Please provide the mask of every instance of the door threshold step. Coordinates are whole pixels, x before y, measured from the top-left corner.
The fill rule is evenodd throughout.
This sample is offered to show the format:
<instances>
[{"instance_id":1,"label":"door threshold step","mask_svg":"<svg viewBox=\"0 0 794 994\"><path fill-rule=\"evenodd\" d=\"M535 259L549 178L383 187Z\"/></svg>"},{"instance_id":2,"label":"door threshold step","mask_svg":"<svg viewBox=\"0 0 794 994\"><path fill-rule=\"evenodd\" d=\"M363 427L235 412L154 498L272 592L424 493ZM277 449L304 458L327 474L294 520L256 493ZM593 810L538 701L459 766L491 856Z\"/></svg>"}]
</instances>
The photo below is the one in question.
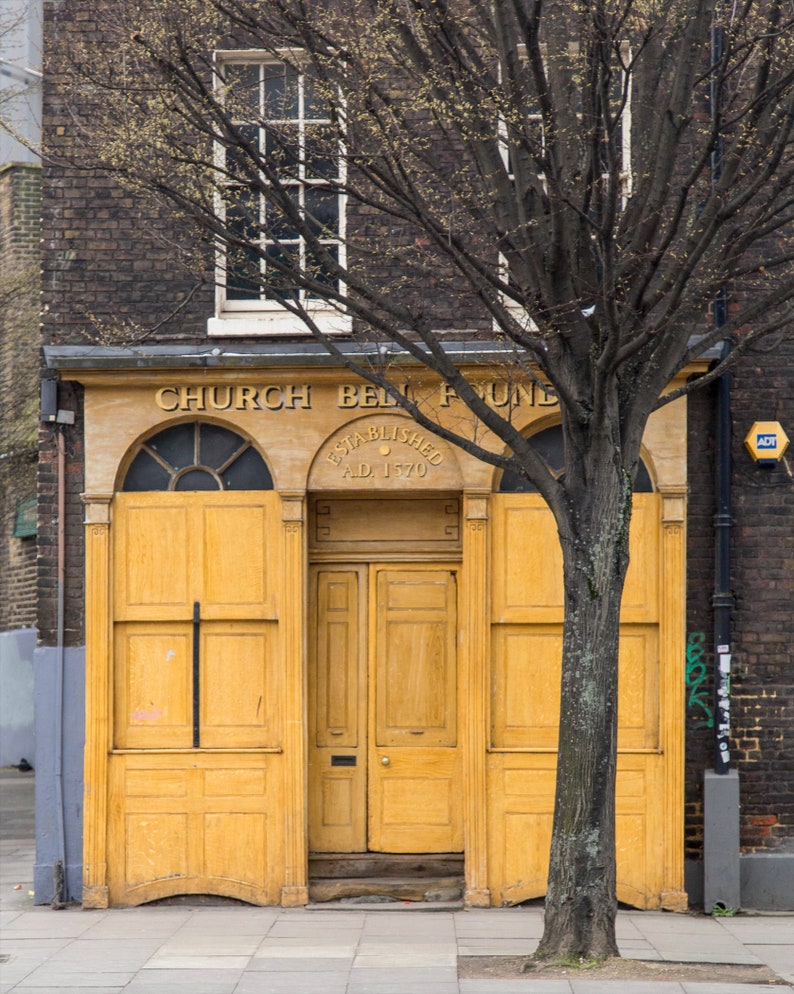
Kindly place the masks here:
<instances>
[{"instance_id":1,"label":"door threshold step","mask_svg":"<svg viewBox=\"0 0 794 994\"><path fill-rule=\"evenodd\" d=\"M390 877L311 878L309 882L309 896L311 903L326 903L332 901L356 902L358 906L374 906L380 903L413 902L425 904L435 904L441 902L455 902L462 899L464 882L461 876L429 877Z\"/></svg>"},{"instance_id":2,"label":"door threshold step","mask_svg":"<svg viewBox=\"0 0 794 994\"><path fill-rule=\"evenodd\" d=\"M310 852L308 861L310 881L334 878L382 878L387 877L410 878L427 878L462 877L464 870L464 858L462 853L399 854L367 852L359 853L324 853Z\"/></svg>"},{"instance_id":3,"label":"door threshold step","mask_svg":"<svg viewBox=\"0 0 794 994\"><path fill-rule=\"evenodd\" d=\"M438 901L407 901L396 899L385 899L363 902L355 897L323 902L311 902L305 906L306 910L313 911L325 911L372 912L427 913L457 911L464 910L464 900L446 902Z\"/></svg>"}]
</instances>

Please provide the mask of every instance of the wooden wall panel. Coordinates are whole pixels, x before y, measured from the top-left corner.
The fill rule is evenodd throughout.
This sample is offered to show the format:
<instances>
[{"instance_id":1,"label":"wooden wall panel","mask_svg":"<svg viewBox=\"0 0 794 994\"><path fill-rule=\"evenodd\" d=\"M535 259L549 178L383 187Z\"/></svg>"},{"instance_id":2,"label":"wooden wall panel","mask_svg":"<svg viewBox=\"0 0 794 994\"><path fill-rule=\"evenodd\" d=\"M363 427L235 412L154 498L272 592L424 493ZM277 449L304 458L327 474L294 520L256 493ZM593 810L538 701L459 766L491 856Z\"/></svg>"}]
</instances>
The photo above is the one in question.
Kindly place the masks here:
<instances>
[{"instance_id":1,"label":"wooden wall panel","mask_svg":"<svg viewBox=\"0 0 794 994\"><path fill-rule=\"evenodd\" d=\"M191 674L192 638L190 625L183 623L149 622L133 622L116 625L115 637L114 708L114 744L116 748L186 748L192 744L192 681Z\"/></svg>"},{"instance_id":2,"label":"wooden wall panel","mask_svg":"<svg viewBox=\"0 0 794 994\"><path fill-rule=\"evenodd\" d=\"M251 753L222 754L187 750L178 754L134 753L111 756L109 885L111 905L130 906L176 894L214 893L259 904L278 904L284 871L279 811L284 807L279 788L281 756Z\"/></svg>"},{"instance_id":3,"label":"wooden wall panel","mask_svg":"<svg viewBox=\"0 0 794 994\"><path fill-rule=\"evenodd\" d=\"M545 894L554 800L562 635L562 595L559 545L552 516L537 494L502 494L492 497L493 537L492 543L491 714L492 737L487 780L489 883L493 903L511 903ZM619 899L643 908L669 905L671 860L665 847L682 844L667 829L670 786L680 774L662 750L663 695L675 692L670 658L662 666L661 651L669 638L672 594L666 590L663 603L661 578L662 498L657 494L636 495L630 538L631 561L622 605L618 696L618 764L616 830Z\"/></svg>"},{"instance_id":4,"label":"wooden wall panel","mask_svg":"<svg viewBox=\"0 0 794 994\"><path fill-rule=\"evenodd\" d=\"M556 749L559 719L560 693L560 661L562 638L560 629L555 626L499 625L493 631L491 719L492 723L492 744L495 748L514 747L528 747Z\"/></svg>"},{"instance_id":5,"label":"wooden wall panel","mask_svg":"<svg viewBox=\"0 0 794 994\"><path fill-rule=\"evenodd\" d=\"M563 610L562 555L553 514L538 494L495 494L491 501L493 562L492 585L492 618L494 622L561 622ZM661 499L658 494L635 494L630 535L630 563L625 585L621 619L626 622L646 622L659 620L659 527Z\"/></svg>"},{"instance_id":6,"label":"wooden wall panel","mask_svg":"<svg viewBox=\"0 0 794 994\"><path fill-rule=\"evenodd\" d=\"M541 753L492 754L489 760L488 777L489 805L489 883L494 904L511 904L545 895L552 828L556 763L554 755ZM659 759L653 755L625 754L619 757L616 790L617 899L641 908L661 907L664 875L657 818L662 816L656 771Z\"/></svg>"},{"instance_id":7,"label":"wooden wall panel","mask_svg":"<svg viewBox=\"0 0 794 994\"><path fill-rule=\"evenodd\" d=\"M519 747L556 749L559 722L562 633L560 627L536 625L494 625L493 631L492 676L492 746L497 749ZM619 674L618 746L621 750L659 748L659 656L657 626L623 625L621 631Z\"/></svg>"},{"instance_id":8,"label":"wooden wall panel","mask_svg":"<svg viewBox=\"0 0 794 994\"><path fill-rule=\"evenodd\" d=\"M162 620L189 619L192 614L192 604L196 596L194 585L196 570L191 554L194 544L190 541L191 525L189 508L184 504L171 500L172 495L158 494L119 494L114 498L113 525L115 564L115 616L117 620Z\"/></svg>"},{"instance_id":9,"label":"wooden wall panel","mask_svg":"<svg viewBox=\"0 0 794 994\"><path fill-rule=\"evenodd\" d=\"M276 632L272 623L240 622L207 622L202 625L201 640L201 744L203 748L245 748L275 746L280 740L277 718L276 686L273 675L276 649L275 642Z\"/></svg>"}]
</instances>

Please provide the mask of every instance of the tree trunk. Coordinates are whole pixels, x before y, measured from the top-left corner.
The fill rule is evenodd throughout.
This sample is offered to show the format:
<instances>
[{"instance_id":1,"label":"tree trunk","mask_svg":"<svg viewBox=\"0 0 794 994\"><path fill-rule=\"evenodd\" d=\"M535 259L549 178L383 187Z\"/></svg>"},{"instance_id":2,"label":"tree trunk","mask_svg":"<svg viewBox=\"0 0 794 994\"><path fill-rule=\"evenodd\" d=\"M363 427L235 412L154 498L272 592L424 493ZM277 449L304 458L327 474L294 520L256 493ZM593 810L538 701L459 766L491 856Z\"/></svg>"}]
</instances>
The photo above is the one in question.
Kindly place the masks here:
<instances>
[{"instance_id":1,"label":"tree trunk","mask_svg":"<svg viewBox=\"0 0 794 994\"><path fill-rule=\"evenodd\" d=\"M618 654L620 605L628 557L628 533L632 496L620 471L611 465L607 473L590 479L589 493L571 496L571 533L562 537L565 598L557 781L544 932L536 957L546 959L598 959L618 955L616 940L615 802Z\"/></svg>"}]
</instances>

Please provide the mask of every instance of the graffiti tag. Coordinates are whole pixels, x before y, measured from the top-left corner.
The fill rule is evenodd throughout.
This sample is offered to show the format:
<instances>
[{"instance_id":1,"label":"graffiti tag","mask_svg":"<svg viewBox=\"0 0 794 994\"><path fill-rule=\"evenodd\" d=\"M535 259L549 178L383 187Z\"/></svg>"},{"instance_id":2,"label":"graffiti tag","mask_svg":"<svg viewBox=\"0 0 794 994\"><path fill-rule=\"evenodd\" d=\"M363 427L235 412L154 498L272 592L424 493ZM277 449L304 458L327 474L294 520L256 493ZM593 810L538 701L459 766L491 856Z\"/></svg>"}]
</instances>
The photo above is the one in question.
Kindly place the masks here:
<instances>
[{"instance_id":1,"label":"graffiti tag","mask_svg":"<svg viewBox=\"0 0 794 994\"><path fill-rule=\"evenodd\" d=\"M693 632L688 637L686 649L686 685L688 689L687 709L696 709L695 720L704 727L711 728L715 725L713 711L708 703L706 682L707 672L706 664L704 660L705 654L703 646L706 635L702 632Z\"/></svg>"}]
</instances>

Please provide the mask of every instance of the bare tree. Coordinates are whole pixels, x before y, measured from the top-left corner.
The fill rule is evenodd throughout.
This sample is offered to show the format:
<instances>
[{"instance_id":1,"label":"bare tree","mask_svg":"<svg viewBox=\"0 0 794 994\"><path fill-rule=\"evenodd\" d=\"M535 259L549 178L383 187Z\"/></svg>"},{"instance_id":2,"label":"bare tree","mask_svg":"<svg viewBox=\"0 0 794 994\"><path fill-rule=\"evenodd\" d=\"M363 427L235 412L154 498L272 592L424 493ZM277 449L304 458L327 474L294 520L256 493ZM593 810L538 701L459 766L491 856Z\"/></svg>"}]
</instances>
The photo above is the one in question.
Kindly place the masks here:
<instances>
[{"instance_id":1,"label":"bare tree","mask_svg":"<svg viewBox=\"0 0 794 994\"><path fill-rule=\"evenodd\" d=\"M498 0L163 0L153 3L86 3L102 17L102 45L71 54L80 97L72 112L84 129L81 155L156 198L219 246L218 280L229 297L278 300L340 361L385 390L419 423L487 462L533 482L554 513L563 550L565 605L558 774L545 929L538 955L601 957L617 954L614 818L619 607L627 565L633 480L648 416L682 391L664 392L675 375L717 343L729 339L733 350L701 382L709 381L763 336L790 333L794 289L794 30L789 0L665 0L597 0L587 3ZM498 338L513 372L543 382L559 399L565 454L565 474L556 476L508 417L490 407L444 350L444 333L464 311L477 316L481 337ZM316 305L350 321L353 336L392 343L447 382L490 436L444 427L399 388L400 370L343 355ZM251 72L253 50L286 68ZM712 321L712 306L728 301L724 320Z\"/></svg>"}]
</instances>

